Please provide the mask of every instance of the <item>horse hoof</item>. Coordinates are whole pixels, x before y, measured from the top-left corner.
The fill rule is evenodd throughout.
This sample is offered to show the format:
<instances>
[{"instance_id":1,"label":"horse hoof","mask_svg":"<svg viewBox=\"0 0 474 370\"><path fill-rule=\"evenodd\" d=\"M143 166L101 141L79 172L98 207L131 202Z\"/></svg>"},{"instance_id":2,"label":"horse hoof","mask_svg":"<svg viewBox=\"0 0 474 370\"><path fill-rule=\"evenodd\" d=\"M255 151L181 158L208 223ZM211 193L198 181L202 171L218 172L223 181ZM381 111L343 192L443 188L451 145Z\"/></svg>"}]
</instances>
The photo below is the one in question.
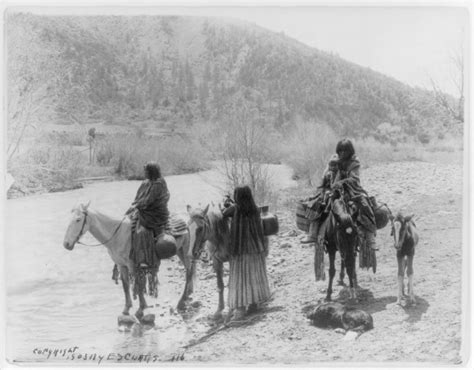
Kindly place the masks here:
<instances>
[{"instance_id":1,"label":"horse hoof","mask_svg":"<svg viewBox=\"0 0 474 370\"><path fill-rule=\"evenodd\" d=\"M337 280L337 285L340 286L344 286L344 284L343 280L339 280L338 282Z\"/></svg>"},{"instance_id":2,"label":"horse hoof","mask_svg":"<svg viewBox=\"0 0 474 370\"><path fill-rule=\"evenodd\" d=\"M330 296L327 296L324 301L327 302L331 302L332 300Z\"/></svg>"},{"instance_id":3,"label":"horse hoof","mask_svg":"<svg viewBox=\"0 0 474 370\"><path fill-rule=\"evenodd\" d=\"M218 311L214 313L213 318L216 321L221 320L223 318L222 311Z\"/></svg>"},{"instance_id":4,"label":"horse hoof","mask_svg":"<svg viewBox=\"0 0 474 370\"><path fill-rule=\"evenodd\" d=\"M140 320L142 317L143 319L144 314L142 310L140 310L135 313L135 317Z\"/></svg>"}]
</instances>

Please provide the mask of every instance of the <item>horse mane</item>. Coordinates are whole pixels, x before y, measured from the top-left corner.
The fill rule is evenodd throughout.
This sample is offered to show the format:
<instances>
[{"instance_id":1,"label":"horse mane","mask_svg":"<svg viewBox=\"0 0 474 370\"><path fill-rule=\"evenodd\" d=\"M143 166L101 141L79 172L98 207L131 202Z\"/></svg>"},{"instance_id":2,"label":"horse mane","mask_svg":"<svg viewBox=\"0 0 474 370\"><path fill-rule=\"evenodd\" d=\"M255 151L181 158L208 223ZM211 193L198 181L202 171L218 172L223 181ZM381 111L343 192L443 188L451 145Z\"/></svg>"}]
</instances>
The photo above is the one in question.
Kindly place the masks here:
<instances>
[{"instance_id":1,"label":"horse mane","mask_svg":"<svg viewBox=\"0 0 474 370\"><path fill-rule=\"evenodd\" d=\"M217 244L226 245L230 242L230 234L229 227L227 219L223 216L222 212L215 210L209 210L207 215L209 222L209 235L214 238Z\"/></svg>"}]
</instances>

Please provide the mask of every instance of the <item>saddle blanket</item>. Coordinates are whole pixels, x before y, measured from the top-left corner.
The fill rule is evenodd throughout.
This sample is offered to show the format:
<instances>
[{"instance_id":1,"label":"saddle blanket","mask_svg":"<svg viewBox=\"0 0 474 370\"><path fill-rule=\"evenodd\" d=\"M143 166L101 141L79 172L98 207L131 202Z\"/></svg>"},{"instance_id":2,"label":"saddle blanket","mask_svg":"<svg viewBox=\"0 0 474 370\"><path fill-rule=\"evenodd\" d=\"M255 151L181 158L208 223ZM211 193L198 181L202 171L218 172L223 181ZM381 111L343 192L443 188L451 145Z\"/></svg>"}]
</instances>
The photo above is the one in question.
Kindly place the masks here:
<instances>
[{"instance_id":1,"label":"saddle blanket","mask_svg":"<svg viewBox=\"0 0 474 370\"><path fill-rule=\"evenodd\" d=\"M168 224L166 228L169 233L174 237L183 235L187 233L188 231L187 223L186 222L182 217L178 215L172 214L170 217Z\"/></svg>"}]
</instances>

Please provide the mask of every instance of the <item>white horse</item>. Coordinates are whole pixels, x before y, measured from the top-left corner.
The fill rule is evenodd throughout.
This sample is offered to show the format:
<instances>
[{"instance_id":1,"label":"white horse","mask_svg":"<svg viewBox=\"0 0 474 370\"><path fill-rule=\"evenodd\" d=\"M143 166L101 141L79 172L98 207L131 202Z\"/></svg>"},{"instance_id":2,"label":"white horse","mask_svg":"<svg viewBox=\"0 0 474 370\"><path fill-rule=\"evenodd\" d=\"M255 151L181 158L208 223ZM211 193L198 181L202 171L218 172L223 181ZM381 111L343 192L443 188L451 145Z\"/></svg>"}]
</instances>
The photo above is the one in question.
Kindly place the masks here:
<instances>
[{"instance_id":1,"label":"white horse","mask_svg":"<svg viewBox=\"0 0 474 370\"><path fill-rule=\"evenodd\" d=\"M118 266L125 295L125 306L123 310L123 315L129 315L129 310L132 306L132 301L130 291L130 283L129 276L135 273L133 262L129 258L131 247L131 222L129 218L125 217L120 221L97 211L89 209L90 201L89 203L80 205L72 209L72 217L65 234L63 245L67 250L73 250L75 245L86 232L90 232L100 244L105 246L113 262ZM186 270L186 281L184 290L178 304L180 310L185 308L185 303L193 291L193 280L195 276L195 260L192 255L190 245L194 245L194 240L190 241L190 233L188 229L180 235L175 237L177 245L177 249L176 253L182 262ZM139 318L143 317L143 311L148 307L144 295L144 279L136 279L135 283L139 284L138 289L139 302L140 306L135 315ZM196 234L193 231L192 236Z\"/></svg>"}]
</instances>

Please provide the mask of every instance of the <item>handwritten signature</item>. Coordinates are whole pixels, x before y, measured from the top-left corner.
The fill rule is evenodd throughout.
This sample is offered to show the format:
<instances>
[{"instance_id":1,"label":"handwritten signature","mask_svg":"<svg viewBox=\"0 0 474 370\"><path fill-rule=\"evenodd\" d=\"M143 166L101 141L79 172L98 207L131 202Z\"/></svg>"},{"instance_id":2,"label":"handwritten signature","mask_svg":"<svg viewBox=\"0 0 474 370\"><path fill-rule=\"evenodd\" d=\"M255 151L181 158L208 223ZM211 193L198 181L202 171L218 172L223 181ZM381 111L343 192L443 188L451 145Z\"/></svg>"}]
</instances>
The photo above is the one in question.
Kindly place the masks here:
<instances>
[{"instance_id":1,"label":"handwritten signature","mask_svg":"<svg viewBox=\"0 0 474 370\"><path fill-rule=\"evenodd\" d=\"M33 354L44 357L48 359L54 358L57 359L63 359L67 361L83 361L96 362L100 364L104 361L121 362L121 361L145 363L156 362L160 360L159 355L145 354L121 353L108 353L107 355L103 354L93 353L81 352L77 346L72 347L60 348L33 348Z\"/></svg>"}]
</instances>

